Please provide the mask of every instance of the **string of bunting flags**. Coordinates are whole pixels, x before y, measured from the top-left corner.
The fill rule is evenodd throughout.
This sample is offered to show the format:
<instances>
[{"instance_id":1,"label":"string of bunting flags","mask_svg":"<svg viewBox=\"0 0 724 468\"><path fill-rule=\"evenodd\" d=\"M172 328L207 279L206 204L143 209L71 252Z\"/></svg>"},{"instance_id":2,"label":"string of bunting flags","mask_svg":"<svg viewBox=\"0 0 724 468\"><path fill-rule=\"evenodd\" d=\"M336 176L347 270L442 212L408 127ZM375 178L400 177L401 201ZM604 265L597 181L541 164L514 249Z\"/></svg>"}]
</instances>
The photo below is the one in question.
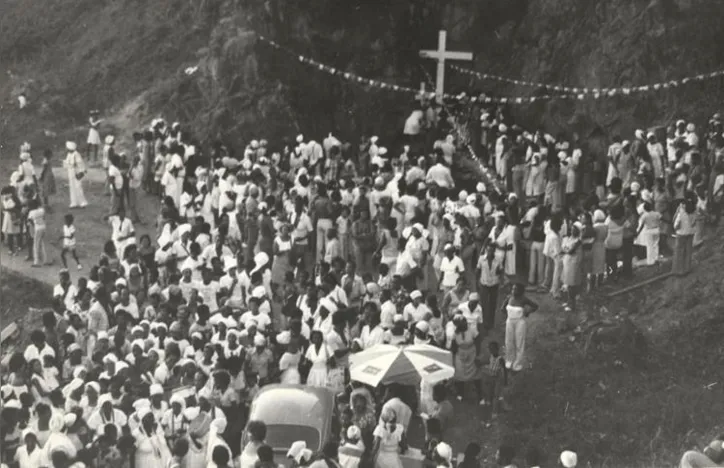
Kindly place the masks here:
<instances>
[{"instance_id":1,"label":"string of bunting flags","mask_svg":"<svg viewBox=\"0 0 724 468\"><path fill-rule=\"evenodd\" d=\"M574 100L597 99L616 96L628 96L632 94L675 88L694 82L699 82L724 77L724 70L716 71L675 80L640 86L612 88L586 88L562 86L508 78L500 76L477 72L450 63L451 68L455 71L475 77L482 80L493 80L520 85L543 88L556 93L537 96L511 96L495 97L482 95L478 96L469 96L465 93L444 95L444 99L471 102L478 102L500 104L531 104L539 101L562 100ZM436 93L432 92L424 93L417 89L406 86L363 77L351 72L344 71L300 54L262 35L256 35L259 40L277 50L282 51L296 58L299 62L331 75L340 77L348 81L379 89L402 93L413 94L419 98L434 99Z\"/></svg>"},{"instance_id":2,"label":"string of bunting flags","mask_svg":"<svg viewBox=\"0 0 724 468\"><path fill-rule=\"evenodd\" d=\"M646 85L630 87L606 88L595 88L573 87L523 80L513 79L496 75L478 72L450 63L450 67L454 70L461 73L473 76L481 80L489 80L509 83L517 85L548 89L556 92L569 93L576 96L577 99L583 99L587 96L595 98L623 95L627 96L636 93L641 93L679 87L690 83L714 79L720 77L724 77L724 70L716 71L683 78L678 80L673 80Z\"/></svg>"},{"instance_id":3,"label":"string of bunting flags","mask_svg":"<svg viewBox=\"0 0 724 468\"><path fill-rule=\"evenodd\" d=\"M296 54L295 52L281 45L275 41L258 34L258 38L263 42L274 48L295 56L299 62L305 64L332 75L341 77L349 81L360 83L373 87L399 92L415 94L420 94L420 90L400 85L385 82L364 77L332 67L305 56ZM435 94L434 93L426 93L426 97L434 98Z\"/></svg>"},{"instance_id":4,"label":"string of bunting flags","mask_svg":"<svg viewBox=\"0 0 724 468\"><path fill-rule=\"evenodd\" d=\"M277 50L279 50L296 57L299 62L315 68L331 75L340 77L348 81L362 84L380 89L411 94L429 99L434 99L435 92L422 93L417 89L401 85L393 84L360 76L353 73L338 69L320 62L314 59L301 55L262 35L257 35L259 40ZM576 99L575 95L555 95L520 97L508 97L468 96L464 92L456 95L445 93L444 98L461 101L466 100L470 102L500 103L500 104L513 103L521 104L554 99Z\"/></svg>"}]
</instances>

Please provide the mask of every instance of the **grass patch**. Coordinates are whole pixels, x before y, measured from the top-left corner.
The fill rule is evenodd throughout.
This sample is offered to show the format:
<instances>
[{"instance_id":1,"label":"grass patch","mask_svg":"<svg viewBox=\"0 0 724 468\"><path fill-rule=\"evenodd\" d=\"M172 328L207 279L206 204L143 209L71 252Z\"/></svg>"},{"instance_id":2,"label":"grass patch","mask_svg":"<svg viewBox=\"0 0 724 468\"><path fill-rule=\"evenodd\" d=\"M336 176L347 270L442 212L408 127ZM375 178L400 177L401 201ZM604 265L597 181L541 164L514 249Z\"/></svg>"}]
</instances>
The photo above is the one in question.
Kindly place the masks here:
<instances>
[{"instance_id":1,"label":"grass patch","mask_svg":"<svg viewBox=\"0 0 724 468\"><path fill-rule=\"evenodd\" d=\"M18 319L24 331L30 330L40 325L40 317L29 313L29 308L49 308L52 303L52 287L46 283L3 269L0 273L0 324L4 327Z\"/></svg>"}]
</instances>

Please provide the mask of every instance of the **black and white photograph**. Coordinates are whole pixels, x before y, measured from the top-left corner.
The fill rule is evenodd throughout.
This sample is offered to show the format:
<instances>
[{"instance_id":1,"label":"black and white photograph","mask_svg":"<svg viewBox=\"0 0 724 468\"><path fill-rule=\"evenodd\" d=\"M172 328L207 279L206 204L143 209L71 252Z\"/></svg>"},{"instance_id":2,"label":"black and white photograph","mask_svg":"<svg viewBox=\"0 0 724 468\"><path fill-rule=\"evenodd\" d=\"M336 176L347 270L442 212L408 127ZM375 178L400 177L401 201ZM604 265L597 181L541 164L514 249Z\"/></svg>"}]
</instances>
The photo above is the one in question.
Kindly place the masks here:
<instances>
[{"instance_id":1,"label":"black and white photograph","mask_svg":"<svg viewBox=\"0 0 724 468\"><path fill-rule=\"evenodd\" d=\"M724 226L724 0L0 0L0 468L724 468Z\"/></svg>"}]
</instances>

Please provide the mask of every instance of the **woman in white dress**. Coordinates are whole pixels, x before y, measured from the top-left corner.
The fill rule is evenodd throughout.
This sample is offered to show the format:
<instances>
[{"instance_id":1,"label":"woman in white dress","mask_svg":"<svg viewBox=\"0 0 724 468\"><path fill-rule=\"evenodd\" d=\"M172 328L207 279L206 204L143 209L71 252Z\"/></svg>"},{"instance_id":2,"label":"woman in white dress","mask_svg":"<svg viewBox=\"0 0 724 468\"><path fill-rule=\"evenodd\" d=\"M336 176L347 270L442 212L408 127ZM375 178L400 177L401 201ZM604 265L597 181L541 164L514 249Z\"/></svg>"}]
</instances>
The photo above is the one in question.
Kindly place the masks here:
<instances>
[{"instance_id":1,"label":"woman in white dress","mask_svg":"<svg viewBox=\"0 0 724 468\"><path fill-rule=\"evenodd\" d=\"M506 368L511 369L517 372L522 370L525 362L525 348L527 336L527 317L538 309L538 304L532 301L525 296L525 287L521 284L515 284L511 295L506 300L503 306L507 313L506 328L505 330Z\"/></svg>"},{"instance_id":2,"label":"woman in white dress","mask_svg":"<svg viewBox=\"0 0 724 468\"><path fill-rule=\"evenodd\" d=\"M101 143L101 137L98 129L103 120L98 118L99 114L99 110L91 110L89 118L89 129L87 141L87 151L86 153L89 161L98 162L98 154Z\"/></svg>"},{"instance_id":3,"label":"woman in white dress","mask_svg":"<svg viewBox=\"0 0 724 468\"><path fill-rule=\"evenodd\" d=\"M144 409L139 413L140 425L133 433L136 442L135 461L134 466L148 468L165 468L169 459L171 458L171 454L164 437L163 431L160 426L156 421L149 409Z\"/></svg>"},{"instance_id":4,"label":"woman in white dress","mask_svg":"<svg viewBox=\"0 0 724 468\"><path fill-rule=\"evenodd\" d=\"M67 155L64 161L64 165L67 171L70 200L70 208L86 207L87 203L82 186L82 180L85 176L86 170L85 164L82 157L78 151L76 143L69 141L66 144Z\"/></svg>"},{"instance_id":5,"label":"woman in white dress","mask_svg":"<svg viewBox=\"0 0 724 468\"><path fill-rule=\"evenodd\" d=\"M383 411L380 422L373 432L374 440L372 452L375 463L375 468L402 468L402 462L400 456L406 449L406 438L404 432L404 426L398 423L395 410L388 408Z\"/></svg>"},{"instance_id":6,"label":"woman in white dress","mask_svg":"<svg viewBox=\"0 0 724 468\"><path fill-rule=\"evenodd\" d=\"M504 213L499 213L495 219L496 225L491 231L488 239L496 245L496 258L503 263L506 275L514 276L516 272L516 262L515 233L516 227L508 224Z\"/></svg>"},{"instance_id":7,"label":"woman in white dress","mask_svg":"<svg viewBox=\"0 0 724 468\"><path fill-rule=\"evenodd\" d=\"M306 360L312 364L307 378L307 385L318 387L325 387L327 380L327 367L329 358L329 354L325 344L322 332L318 330L313 330L310 336L310 345L307 349L305 356Z\"/></svg>"},{"instance_id":8,"label":"woman in white dress","mask_svg":"<svg viewBox=\"0 0 724 468\"><path fill-rule=\"evenodd\" d=\"M49 395L54 389L44 377L42 364L39 359L33 359L29 364L32 373L30 378L31 388L31 393L35 402L43 402L50 405Z\"/></svg>"},{"instance_id":9,"label":"woman in white dress","mask_svg":"<svg viewBox=\"0 0 724 468\"><path fill-rule=\"evenodd\" d=\"M184 466L191 468L196 467L202 467L206 464L207 456L207 447L210 435L211 415L204 411L200 411L200 407L189 407L184 410L184 416L188 423L187 437L189 442L189 449L187 454L184 459Z\"/></svg>"},{"instance_id":10,"label":"woman in white dress","mask_svg":"<svg viewBox=\"0 0 724 468\"><path fill-rule=\"evenodd\" d=\"M281 372L280 380L282 384L301 384L301 379L298 367L303 353L299 349L297 343L289 341L291 342L286 343L287 348L281 357L279 363L279 368ZM286 336L291 336L287 334Z\"/></svg>"}]
</instances>

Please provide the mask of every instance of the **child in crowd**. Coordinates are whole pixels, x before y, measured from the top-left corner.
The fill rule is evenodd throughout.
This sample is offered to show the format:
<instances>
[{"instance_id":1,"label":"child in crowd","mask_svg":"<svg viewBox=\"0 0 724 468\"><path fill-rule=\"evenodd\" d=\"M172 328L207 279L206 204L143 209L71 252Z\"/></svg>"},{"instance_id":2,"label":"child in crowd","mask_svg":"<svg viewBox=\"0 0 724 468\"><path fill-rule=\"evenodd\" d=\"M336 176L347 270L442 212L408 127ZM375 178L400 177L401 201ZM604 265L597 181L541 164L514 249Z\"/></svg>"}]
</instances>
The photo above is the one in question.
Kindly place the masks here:
<instances>
[{"instance_id":1,"label":"child in crowd","mask_svg":"<svg viewBox=\"0 0 724 468\"><path fill-rule=\"evenodd\" d=\"M485 381L484 392L485 397L481 403L483 406L492 405L492 418L495 418L497 413L504 408L503 389L507 384L507 371L504 358L500 353L500 345L495 341L491 341L488 346L489 354L490 352L489 362L485 369L484 380Z\"/></svg>"},{"instance_id":2,"label":"child in crowd","mask_svg":"<svg viewBox=\"0 0 724 468\"><path fill-rule=\"evenodd\" d=\"M64 268L67 268L66 254L70 252L76 262L78 271L82 269L82 266L78 258L76 247L77 244L75 235L76 233L76 229L74 225L74 216L71 214L65 214L64 219L63 234L61 238L63 245L61 253L61 258Z\"/></svg>"}]
</instances>

